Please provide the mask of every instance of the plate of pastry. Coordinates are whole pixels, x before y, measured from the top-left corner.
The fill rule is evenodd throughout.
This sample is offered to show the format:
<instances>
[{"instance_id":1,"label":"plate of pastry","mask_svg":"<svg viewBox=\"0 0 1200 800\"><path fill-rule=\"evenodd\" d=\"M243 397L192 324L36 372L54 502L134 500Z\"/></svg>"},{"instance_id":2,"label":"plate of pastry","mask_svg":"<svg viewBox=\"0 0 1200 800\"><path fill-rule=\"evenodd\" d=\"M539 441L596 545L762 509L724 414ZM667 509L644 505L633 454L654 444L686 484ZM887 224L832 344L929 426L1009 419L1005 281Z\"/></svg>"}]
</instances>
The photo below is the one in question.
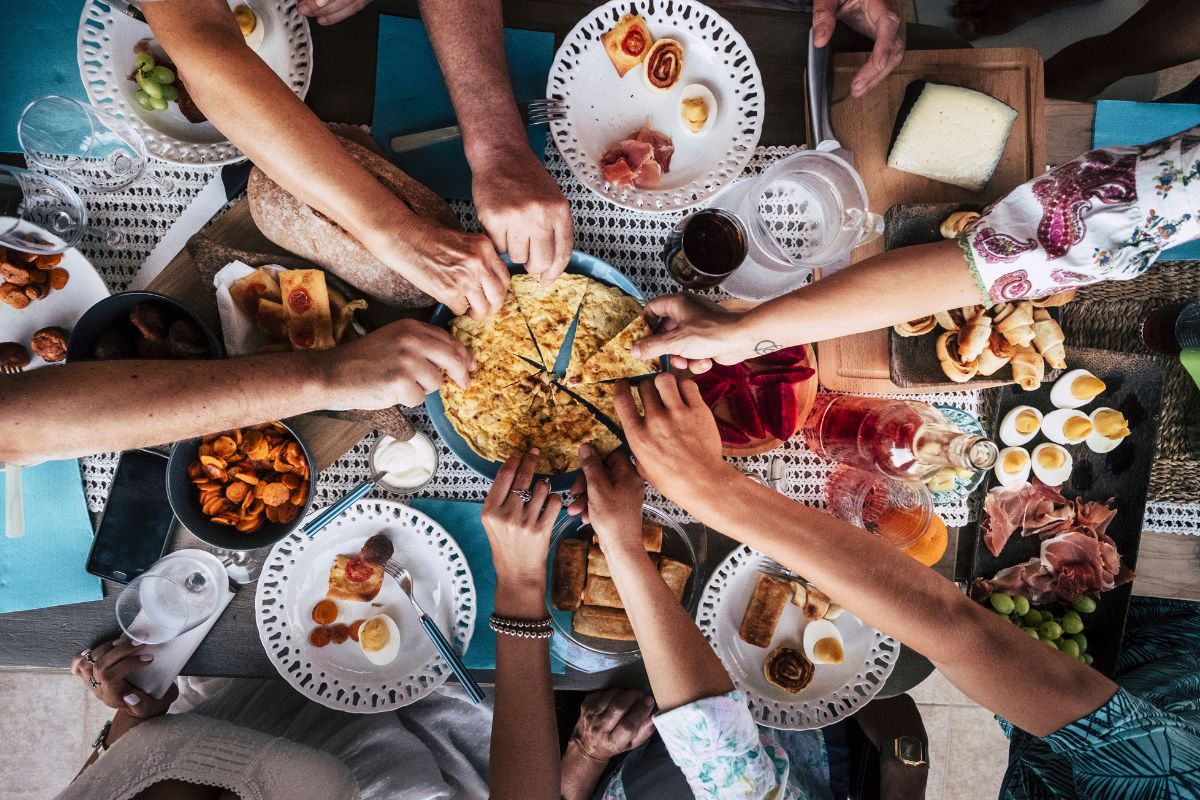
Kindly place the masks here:
<instances>
[{"instance_id":1,"label":"plate of pastry","mask_svg":"<svg viewBox=\"0 0 1200 800\"><path fill-rule=\"evenodd\" d=\"M263 567L255 598L255 617L262 645L281 676L305 697L333 709L355 713L378 713L414 703L443 684L453 673L422 629L419 617L396 580L385 574L381 565L391 558L405 565L411 572L415 597L459 654L466 652L474 630L477 602L472 574L461 548L443 527L423 513L398 502L370 499L358 502L313 539L295 531L273 547Z\"/></svg>"},{"instance_id":2,"label":"plate of pastry","mask_svg":"<svg viewBox=\"0 0 1200 800\"><path fill-rule=\"evenodd\" d=\"M894 667L900 644L858 619L817 587L787 572L751 548L744 546L734 550L714 571L700 598L697 624L719 656L735 685L745 694L757 723L777 729L802 730L824 727L852 715L879 692Z\"/></svg>"},{"instance_id":3,"label":"plate of pastry","mask_svg":"<svg viewBox=\"0 0 1200 800\"><path fill-rule=\"evenodd\" d=\"M562 100L567 110L566 118L550 122L551 135L573 174L589 189L623 207L645 212L666 212L692 208L707 202L741 174L758 144L764 113L762 78L750 48L730 23L710 8L694 0L672 0L669 4L639 0L610 0L583 18L564 39L554 58L548 80L546 96Z\"/></svg>"}]
</instances>

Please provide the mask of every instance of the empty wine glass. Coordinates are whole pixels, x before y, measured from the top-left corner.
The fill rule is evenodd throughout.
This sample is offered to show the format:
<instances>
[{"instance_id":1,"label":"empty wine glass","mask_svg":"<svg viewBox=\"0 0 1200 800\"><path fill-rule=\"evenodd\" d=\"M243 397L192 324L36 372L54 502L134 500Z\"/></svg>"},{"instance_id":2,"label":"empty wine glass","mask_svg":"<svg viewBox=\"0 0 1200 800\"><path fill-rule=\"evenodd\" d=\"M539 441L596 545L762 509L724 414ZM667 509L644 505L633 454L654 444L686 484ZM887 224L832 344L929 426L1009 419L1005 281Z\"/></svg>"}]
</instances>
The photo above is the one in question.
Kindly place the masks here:
<instances>
[{"instance_id":1,"label":"empty wine glass","mask_svg":"<svg viewBox=\"0 0 1200 800\"><path fill-rule=\"evenodd\" d=\"M52 95L33 101L24 109L18 123L18 139L28 161L54 174L73 186L95 192L110 192L125 189L145 174L148 160L145 144L140 134L123 120L105 111L70 98ZM175 192L174 182L147 175L166 195Z\"/></svg>"},{"instance_id":2,"label":"empty wine glass","mask_svg":"<svg viewBox=\"0 0 1200 800\"><path fill-rule=\"evenodd\" d=\"M87 212L82 201L73 189L58 179L25 169L0 165L0 245L27 252L43 254L59 253L75 245L86 233L93 233L112 245L123 239L120 231L102 231L89 227Z\"/></svg>"},{"instance_id":3,"label":"empty wine glass","mask_svg":"<svg viewBox=\"0 0 1200 800\"><path fill-rule=\"evenodd\" d=\"M127 585L118 598L116 606L118 624L131 641L146 644L157 644L170 641L195 628L210 618L217 609L220 592L216 579L204 563L184 555L174 555L162 559Z\"/></svg>"}]
</instances>

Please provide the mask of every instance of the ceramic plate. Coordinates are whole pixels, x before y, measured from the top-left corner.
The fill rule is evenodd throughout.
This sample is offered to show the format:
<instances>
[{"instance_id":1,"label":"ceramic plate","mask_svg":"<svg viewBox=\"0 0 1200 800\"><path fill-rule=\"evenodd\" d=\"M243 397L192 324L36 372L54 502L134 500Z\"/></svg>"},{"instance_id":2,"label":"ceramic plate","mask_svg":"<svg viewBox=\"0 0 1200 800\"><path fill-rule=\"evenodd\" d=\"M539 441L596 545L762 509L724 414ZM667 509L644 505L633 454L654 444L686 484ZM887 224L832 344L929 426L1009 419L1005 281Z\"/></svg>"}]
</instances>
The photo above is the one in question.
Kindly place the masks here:
<instances>
[{"instance_id":1,"label":"ceramic plate","mask_svg":"<svg viewBox=\"0 0 1200 800\"><path fill-rule=\"evenodd\" d=\"M982 483L986 471L976 471L971 478L956 477L953 489L941 492L931 492L935 505L956 505L964 501ZM934 405L956 428L965 433L983 436L987 435L980 421L972 414L958 407L941 404Z\"/></svg>"}]
</instances>

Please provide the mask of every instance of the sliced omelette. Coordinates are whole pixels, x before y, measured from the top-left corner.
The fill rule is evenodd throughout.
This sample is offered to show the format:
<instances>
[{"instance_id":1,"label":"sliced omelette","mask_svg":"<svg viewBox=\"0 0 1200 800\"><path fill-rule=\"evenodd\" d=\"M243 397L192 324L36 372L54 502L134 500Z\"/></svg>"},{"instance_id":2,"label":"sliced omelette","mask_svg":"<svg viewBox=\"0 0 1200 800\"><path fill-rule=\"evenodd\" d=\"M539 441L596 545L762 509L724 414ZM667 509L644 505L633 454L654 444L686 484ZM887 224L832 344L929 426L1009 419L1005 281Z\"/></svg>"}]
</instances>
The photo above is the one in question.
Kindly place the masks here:
<instances>
[{"instance_id":1,"label":"sliced omelette","mask_svg":"<svg viewBox=\"0 0 1200 800\"><path fill-rule=\"evenodd\" d=\"M636 300L615 287L593 282L585 296L580 310L570 362L566 374L567 382L573 384L582 383L582 366L609 341L616 336L643 311Z\"/></svg>"},{"instance_id":2,"label":"sliced omelette","mask_svg":"<svg viewBox=\"0 0 1200 800\"><path fill-rule=\"evenodd\" d=\"M530 410L531 425L527 446L537 446L540 451L537 471L543 475L574 471L580 467L578 448L582 443L592 443L603 458L620 446L620 442L614 434L582 404L563 389L555 387L552 393L539 403L535 401Z\"/></svg>"},{"instance_id":3,"label":"sliced omelette","mask_svg":"<svg viewBox=\"0 0 1200 800\"><path fill-rule=\"evenodd\" d=\"M450 331L462 344L472 350L478 361L501 358L511 354L538 364L543 363L537 346L533 339L528 325L510 288L503 305L496 315L482 320L473 319L468 316L455 317L450 324Z\"/></svg>"},{"instance_id":4,"label":"sliced omelette","mask_svg":"<svg viewBox=\"0 0 1200 800\"><path fill-rule=\"evenodd\" d=\"M648 374L659 372L661 368L658 361L635 358L632 353L632 344L651 335L652 331L644 318L639 314L624 329L611 339L593 356L582 365L579 377L581 383L595 383L623 378L633 378Z\"/></svg>"},{"instance_id":5,"label":"sliced omelette","mask_svg":"<svg viewBox=\"0 0 1200 800\"><path fill-rule=\"evenodd\" d=\"M549 285L544 284L539 276L524 274L513 275L509 291L514 295L540 351L541 361L549 370L553 370L561 347L590 282L586 276L564 273Z\"/></svg>"}]
</instances>

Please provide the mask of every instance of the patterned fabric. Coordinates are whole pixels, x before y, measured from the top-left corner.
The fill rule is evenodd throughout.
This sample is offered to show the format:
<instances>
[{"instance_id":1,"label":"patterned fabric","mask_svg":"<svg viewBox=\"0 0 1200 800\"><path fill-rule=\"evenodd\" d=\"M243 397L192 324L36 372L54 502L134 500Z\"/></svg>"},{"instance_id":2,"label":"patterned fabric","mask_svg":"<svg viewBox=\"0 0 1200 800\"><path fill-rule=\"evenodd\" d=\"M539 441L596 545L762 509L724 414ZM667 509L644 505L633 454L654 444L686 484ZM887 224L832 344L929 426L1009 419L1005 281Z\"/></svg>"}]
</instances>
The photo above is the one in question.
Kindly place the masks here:
<instances>
[{"instance_id":1,"label":"patterned fabric","mask_svg":"<svg viewBox=\"0 0 1200 800\"><path fill-rule=\"evenodd\" d=\"M786 732L757 727L742 693L736 690L726 694L702 699L655 717L655 726L672 758L684 774L696 798L716 800L738 798L748 800L830 800L828 762L823 740L819 731ZM626 800L622 776L619 771L600 796L605 800Z\"/></svg>"},{"instance_id":2,"label":"patterned fabric","mask_svg":"<svg viewBox=\"0 0 1200 800\"><path fill-rule=\"evenodd\" d=\"M983 216L959 235L959 242L988 305L1030 297L1042 297L1068 288L1105 280L1134 278L1146 270L1162 250L1200 237L1200 126L1142 147L1115 147L1093 150L1020 187L983 212Z\"/></svg>"},{"instance_id":3,"label":"patterned fabric","mask_svg":"<svg viewBox=\"0 0 1200 800\"><path fill-rule=\"evenodd\" d=\"M1170 798L1200 798L1200 605L1186 602L1133 598L1115 678L1120 687L1108 702L1091 714L1040 740L1000 720L1011 742L1009 767L1002 786L1000 800L1099 800Z\"/></svg>"}]
</instances>

